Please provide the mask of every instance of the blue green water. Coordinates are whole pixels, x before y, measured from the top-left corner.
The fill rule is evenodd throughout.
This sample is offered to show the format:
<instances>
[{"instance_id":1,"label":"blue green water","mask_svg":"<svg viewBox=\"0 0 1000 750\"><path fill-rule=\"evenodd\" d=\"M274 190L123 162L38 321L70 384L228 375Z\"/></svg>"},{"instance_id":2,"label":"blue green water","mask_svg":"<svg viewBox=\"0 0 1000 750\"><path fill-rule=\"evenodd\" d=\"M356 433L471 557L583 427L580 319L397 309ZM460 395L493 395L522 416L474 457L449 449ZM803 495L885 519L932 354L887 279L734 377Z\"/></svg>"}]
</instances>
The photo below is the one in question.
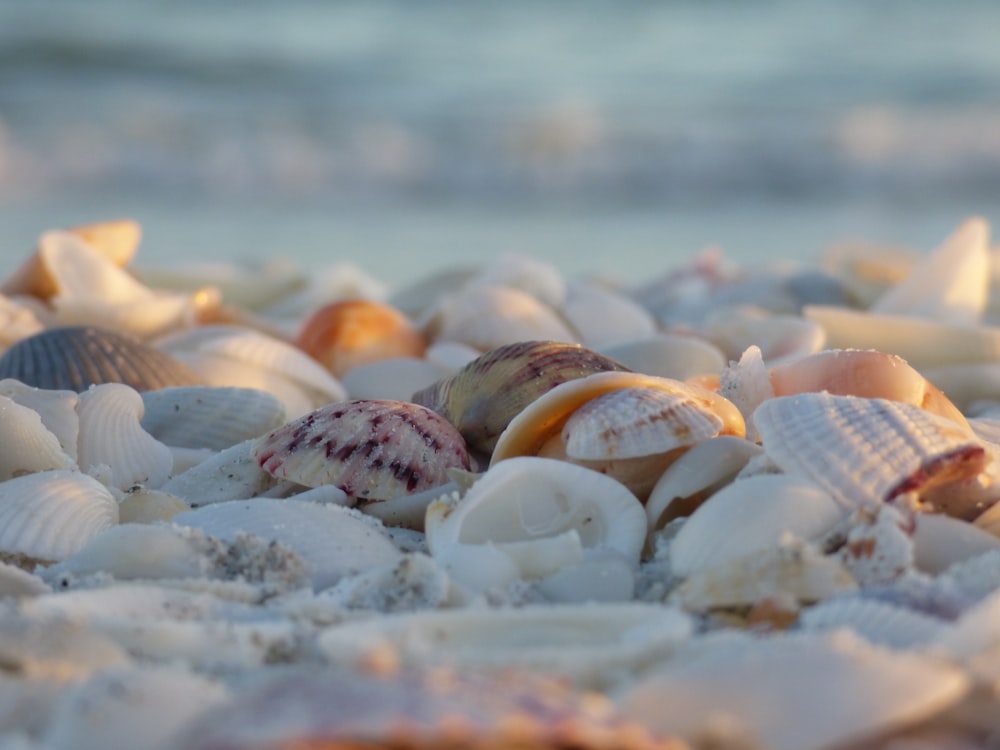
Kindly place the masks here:
<instances>
[{"instance_id":1,"label":"blue green water","mask_svg":"<svg viewBox=\"0 0 1000 750\"><path fill-rule=\"evenodd\" d=\"M612 2L548 0L495 2L263 0L193 2L0 0L0 255L13 263L44 228L119 216L136 217L146 229L140 260L148 265L209 258L292 257L306 266L350 261L393 283L441 266L515 250L548 257L568 271L595 270L636 280L714 243L736 260L754 262L774 256L814 259L829 242L857 236L930 249L969 213L1000 223L1000 2L940 2L917 0Z\"/></svg>"}]
</instances>

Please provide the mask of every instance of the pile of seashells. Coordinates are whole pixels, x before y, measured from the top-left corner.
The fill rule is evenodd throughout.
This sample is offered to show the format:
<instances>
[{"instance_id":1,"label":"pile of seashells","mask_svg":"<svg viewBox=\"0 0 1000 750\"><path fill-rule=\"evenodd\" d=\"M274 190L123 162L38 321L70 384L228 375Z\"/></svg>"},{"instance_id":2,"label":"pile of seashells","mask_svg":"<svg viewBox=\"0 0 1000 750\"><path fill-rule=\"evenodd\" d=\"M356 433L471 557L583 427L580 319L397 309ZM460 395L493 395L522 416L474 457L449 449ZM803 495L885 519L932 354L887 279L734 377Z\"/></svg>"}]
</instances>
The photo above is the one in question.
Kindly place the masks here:
<instances>
[{"instance_id":1,"label":"pile of seashells","mask_svg":"<svg viewBox=\"0 0 1000 750\"><path fill-rule=\"evenodd\" d=\"M820 268L741 269L710 250L636 288L562 274L535 258L507 256L391 291L350 266L308 275L288 266L145 269L134 263L141 229L128 220L47 232L0 290L0 749L195 748L775 748L779 750L996 747L1000 736L1000 250L991 250L987 222L971 217L929 255L857 245L832 249Z\"/></svg>"}]
</instances>

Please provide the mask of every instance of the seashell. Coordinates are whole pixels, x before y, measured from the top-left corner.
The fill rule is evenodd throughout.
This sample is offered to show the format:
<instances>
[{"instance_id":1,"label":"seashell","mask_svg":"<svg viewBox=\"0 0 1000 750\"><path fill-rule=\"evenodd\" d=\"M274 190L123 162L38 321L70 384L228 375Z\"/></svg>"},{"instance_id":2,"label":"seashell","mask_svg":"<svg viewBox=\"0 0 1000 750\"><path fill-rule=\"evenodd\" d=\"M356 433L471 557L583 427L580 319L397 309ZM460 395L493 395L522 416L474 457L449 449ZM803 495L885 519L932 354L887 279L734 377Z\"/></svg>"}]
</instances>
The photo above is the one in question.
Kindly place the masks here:
<instances>
[{"instance_id":1,"label":"seashell","mask_svg":"<svg viewBox=\"0 0 1000 750\"><path fill-rule=\"evenodd\" d=\"M735 481L712 495L694 511L675 536L670 548L671 571L676 575L686 576L711 567L772 548L788 533L806 540L819 538L846 518L847 510L822 489L809 481L787 475L761 475Z\"/></svg>"},{"instance_id":2,"label":"seashell","mask_svg":"<svg viewBox=\"0 0 1000 750\"><path fill-rule=\"evenodd\" d=\"M31 299L20 298L16 300L0 295L0 351L4 350L18 341L41 332L46 328L42 320L44 313L40 310L35 309Z\"/></svg>"},{"instance_id":3,"label":"seashell","mask_svg":"<svg viewBox=\"0 0 1000 750\"><path fill-rule=\"evenodd\" d=\"M897 652L873 646L846 632L829 633L796 633L758 638L738 634L712 639L670 661L625 691L617 701L626 714L661 736L673 735L692 743L728 741L775 750L822 750L835 747L859 746L866 740L884 737L890 731L929 720L958 703L969 690L969 680L961 669L932 656L909 652Z\"/></svg>"},{"instance_id":4,"label":"seashell","mask_svg":"<svg viewBox=\"0 0 1000 750\"><path fill-rule=\"evenodd\" d=\"M912 405L884 399L832 395L828 393L805 393L798 395L771 398L760 405L754 413L753 420L762 437L765 451L782 470L811 479L848 507L884 502L907 492L924 492L933 487L976 477L984 468L987 458L984 446L973 434L953 422Z\"/></svg>"},{"instance_id":5,"label":"seashell","mask_svg":"<svg viewBox=\"0 0 1000 750\"><path fill-rule=\"evenodd\" d=\"M974 217L966 220L932 253L914 266L904 280L887 290L870 307L870 312L900 315L913 315L960 324L974 324L980 320L986 308L989 294L989 225L982 217Z\"/></svg>"},{"instance_id":6,"label":"seashell","mask_svg":"<svg viewBox=\"0 0 1000 750\"><path fill-rule=\"evenodd\" d=\"M656 320L651 313L639 304L622 293L592 281L574 280L567 284L566 297L559 311L575 332L584 346L596 348L619 341L639 339L655 336L658 326Z\"/></svg>"},{"instance_id":7,"label":"seashell","mask_svg":"<svg viewBox=\"0 0 1000 750\"><path fill-rule=\"evenodd\" d=\"M313 487L332 483L349 495L372 500L384 500L429 489L448 482L448 468L470 469L470 461L463 438L445 419L427 408L407 402L387 400L360 400L326 405L255 440L252 455L262 468L273 476Z\"/></svg>"},{"instance_id":8,"label":"seashell","mask_svg":"<svg viewBox=\"0 0 1000 750\"><path fill-rule=\"evenodd\" d=\"M401 553L387 536L379 523L353 510L334 505L323 505L295 500L256 499L218 503L177 515L172 521L176 524L200 529L207 534L226 541L234 541L238 534L245 533L276 541L296 554L309 566L312 585L317 590L331 586L344 576L397 560Z\"/></svg>"},{"instance_id":9,"label":"seashell","mask_svg":"<svg viewBox=\"0 0 1000 750\"><path fill-rule=\"evenodd\" d=\"M187 386L148 391L142 394L144 410L141 422L143 429L159 441L170 446L192 448L205 448L218 451L260 435L285 423L285 407L277 397L264 391L248 388L200 386Z\"/></svg>"},{"instance_id":10,"label":"seashell","mask_svg":"<svg viewBox=\"0 0 1000 750\"><path fill-rule=\"evenodd\" d=\"M933 513L922 513L915 516L916 527L913 536L913 549L915 566L920 570L933 575L941 573L954 564L992 550L1000 550L1000 538L980 526L978 518L974 524L944 515Z\"/></svg>"},{"instance_id":11,"label":"seashell","mask_svg":"<svg viewBox=\"0 0 1000 750\"><path fill-rule=\"evenodd\" d=\"M118 383L108 383L91 387L80 395L78 409L80 423L79 432L78 463L83 470L89 472L95 467L108 466L110 486L124 490L136 484L155 488L167 481L173 466L173 455L168 447L154 438L141 427L140 420L144 409L142 397L134 388Z\"/></svg>"},{"instance_id":12,"label":"seashell","mask_svg":"<svg viewBox=\"0 0 1000 750\"><path fill-rule=\"evenodd\" d=\"M336 664L357 665L378 650L390 649L404 666L452 667L479 672L521 668L538 670L547 675L568 680L577 687L592 688L606 687L646 666L650 660L665 657L692 634L691 618L670 606L631 604L569 604L558 606L527 606L515 609L472 608L408 613L337 625L324 631L317 641L322 652Z\"/></svg>"},{"instance_id":13,"label":"seashell","mask_svg":"<svg viewBox=\"0 0 1000 750\"><path fill-rule=\"evenodd\" d=\"M897 356L878 351L853 349L849 350L828 350L771 368L770 381L776 395L785 396L806 392L826 391L833 394L886 399L912 404L966 426L966 418L939 388Z\"/></svg>"},{"instance_id":14,"label":"seashell","mask_svg":"<svg viewBox=\"0 0 1000 750\"><path fill-rule=\"evenodd\" d=\"M165 666L118 667L96 675L71 687L53 706L49 722L43 734L44 747L54 750L128 750L137 747L166 749L173 746L174 737L195 718L207 710L228 704L229 691L221 682L207 678L182 666Z\"/></svg>"},{"instance_id":15,"label":"seashell","mask_svg":"<svg viewBox=\"0 0 1000 750\"><path fill-rule=\"evenodd\" d=\"M20 341L0 356L0 378L12 378L34 387L53 390L84 391L92 385L112 382L125 384L140 391L176 386L200 384L201 377L181 362L127 335L91 326L50 329Z\"/></svg>"},{"instance_id":16,"label":"seashell","mask_svg":"<svg viewBox=\"0 0 1000 750\"><path fill-rule=\"evenodd\" d=\"M64 682L81 680L106 669L111 669L129 664L131 659L121 646L68 617L37 617L7 608L0 623L0 654L5 664L5 669L25 682L40 680ZM32 600L26 600L19 609L30 610ZM4 730L11 728L5 724Z\"/></svg>"},{"instance_id":17,"label":"seashell","mask_svg":"<svg viewBox=\"0 0 1000 750\"><path fill-rule=\"evenodd\" d=\"M763 359L771 366L821 351L826 341L826 335L822 327L815 322L796 315L775 315L755 306L742 306L715 310L698 328L700 335L718 347L727 359L736 359L751 345L759 347Z\"/></svg>"},{"instance_id":18,"label":"seashell","mask_svg":"<svg viewBox=\"0 0 1000 750\"><path fill-rule=\"evenodd\" d=\"M97 533L118 523L118 505L108 489L92 477L73 471L54 470L30 474L0 482L0 554L44 561L57 561L74 554L92 539Z\"/></svg>"},{"instance_id":19,"label":"seashell","mask_svg":"<svg viewBox=\"0 0 1000 750\"><path fill-rule=\"evenodd\" d=\"M426 342L423 335L405 315L388 304L362 299L353 299L334 302L319 308L305 320L294 342L298 346L328 369L335 377L340 378L348 371L358 366L394 357L422 357L426 348Z\"/></svg>"},{"instance_id":20,"label":"seashell","mask_svg":"<svg viewBox=\"0 0 1000 750\"><path fill-rule=\"evenodd\" d=\"M752 457L763 453L761 448L749 440L729 435L724 435L709 439L692 447L672 463L658 479L645 503L649 533L651 534L677 518L689 515L715 492L731 482Z\"/></svg>"},{"instance_id":21,"label":"seashell","mask_svg":"<svg viewBox=\"0 0 1000 750\"><path fill-rule=\"evenodd\" d=\"M966 415L973 411L978 402L1000 401L1000 362L981 362L979 363L963 363L923 368L921 372L928 381L933 382L956 407Z\"/></svg>"},{"instance_id":22,"label":"seashell","mask_svg":"<svg viewBox=\"0 0 1000 750\"><path fill-rule=\"evenodd\" d=\"M498 550L511 558L524 578L540 578L551 574L593 552L609 552L637 568L646 533L645 513L637 499L620 483L569 463L534 457L518 457L498 464L481 476L458 502L437 500L428 507L425 525L428 545L435 558L454 545L487 546L489 555ZM462 570L454 570L453 576L460 579ZM569 544L566 553L559 550Z\"/></svg>"},{"instance_id":23,"label":"seashell","mask_svg":"<svg viewBox=\"0 0 1000 750\"><path fill-rule=\"evenodd\" d=\"M429 387L439 380L442 374L441 369L425 359L409 357L401 357L382 360L353 368L343 376L342 383L351 399L383 399L410 400L413 393Z\"/></svg>"},{"instance_id":24,"label":"seashell","mask_svg":"<svg viewBox=\"0 0 1000 750\"><path fill-rule=\"evenodd\" d=\"M514 418L500 436L491 458L491 465L517 455L537 455L564 459L606 473L622 482L641 499L647 497L653 485L666 468L678 455L677 451L719 434L744 434L744 421L736 407L712 391L674 380L626 372L603 372L561 384L534 401ZM631 439L636 430L640 438Z\"/></svg>"},{"instance_id":25,"label":"seashell","mask_svg":"<svg viewBox=\"0 0 1000 750\"><path fill-rule=\"evenodd\" d=\"M472 276L465 285L466 289L501 286L518 290L528 294L554 310L562 309L567 295L567 284L561 273L554 265L538 258L522 254L508 253L495 256Z\"/></svg>"},{"instance_id":26,"label":"seashell","mask_svg":"<svg viewBox=\"0 0 1000 750\"><path fill-rule=\"evenodd\" d=\"M784 597L800 603L810 603L826 599L845 591L856 590L857 584L849 571L836 559L823 556L812 545L787 534L779 544L697 570L685 579L670 595L670 600L691 612L707 612L712 610L749 607L769 598Z\"/></svg>"},{"instance_id":27,"label":"seashell","mask_svg":"<svg viewBox=\"0 0 1000 750\"><path fill-rule=\"evenodd\" d=\"M731 362L720 374L718 391L720 395L728 399L738 408L746 423L747 439L758 442L760 437L751 417L754 410L762 403L775 395L769 372L763 360L759 347L752 345L745 350L736 362Z\"/></svg>"},{"instance_id":28,"label":"seashell","mask_svg":"<svg viewBox=\"0 0 1000 750\"><path fill-rule=\"evenodd\" d=\"M418 279L413 283L394 290L388 299L389 304L411 318L417 320L423 319L429 311L433 310L440 300L455 293L476 275L478 269L471 267L451 267L451 268L439 270L430 275Z\"/></svg>"},{"instance_id":29,"label":"seashell","mask_svg":"<svg viewBox=\"0 0 1000 750\"><path fill-rule=\"evenodd\" d=\"M843 306L867 308L891 287L903 281L921 259L917 251L907 248L867 242L854 241L834 243L824 253L821 264L826 270L840 279L851 299L851 303Z\"/></svg>"},{"instance_id":30,"label":"seashell","mask_svg":"<svg viewBox=\"0 0 1000 750\"><path fill-rule=\"evenodd\" d=\"M627 369L645 374L683 380L702 375L720 373L726 365L726 358L717 346L694 335L661 332L644 337L618 341L596 348L599 352L622 364Z\"/></svg>"},{"instance_id":31,"label":"seashell","mask_svg":"<svg viewBox=\"0 0 1000 750\"><path fill-rule=\"evenodd\" d=\"M42 423L57 439L62 450L75 461L77 454L79 423L77 408L79 397L76 392L67 390L51 390L32 387L16 379L8 378L0 381L0 396L8 398L16 403L33 411L40 417Z\"/></svg>"},{"instance_id":32,"label":"seashell","mask_svg":"<svg viewBox=\"0 0 1000 750\"><path fill-rule=\"evenodd\" d=\"M320 594L322 601L344 610L366 610L385 614L439 608L447 605L451 596L451 581L442 568L430 557L425 554L404 554L400 559L371 568L352 576L346 576Z\"/></svg>"},{"instance_id":33,"label":"seashell","mask_svg":"<svg viewBox=\"0 0 1000 750\"><path fill-rule=\"evenodd\" d=\"M799 618L799 628L809 631L826 631L847 628L874 645L903 650L913 649L931 644L941 637L946 626L945 621L913 610L879 601L852 596L841 596L820 602L804 610Z\"/></svg>"},{"instance_id":34,"label":"seashell","mask_svg":"<svg viewBox=\"0 0 1000 750\"><path fill-rule=\"evenodd\" d=\"M220 325L208 325L171 335L157 342L158 347L190 366L208 385L253 388L273 393L285 406L288 417L293 418L327 403L346 399L347 395L342 385L321 365L300 349L282 340L244 327Z\"/></svg>"},{"instance_id":35,"label":"seashell","mask_svg":"<svg viewBox=\"0 0 1000 750\"><path fill-rule=\"evenodd\" d=\"M121 524L133 523L138 524L151 524L160 521L168 521L178 514L191 509L187 503L172 494L159 490L138 487L133 489L125 495L119 503L119 519Z\"/></svg>"},{"instance_id":36,"label":"seashell","mask_svg":"<svg viewBox=\"0 0 1000 750\"><path fill-rule=\"evenodd\" d=\"M441 376L451 375L478 357L483 355L480 351L459 342L444 341L430 344L425 353L425 360L439 370Z\"/></svg>"},{"instance_id":37,"label":"seashell","mask_svg":"<svg viewBox=\"0 0 1000 750\"><path fill-rule=\"evenodd\" d=\"M555 310L524 291L506 286L487 286L473 285L444 302L428 326L428 336L434 342L453 341L462 343L484 352L502 346L528 340L550 340L575 343L578 339Z\"/></svg>"},{"instance_id":38,"label":"seashell","mask_svg":"<svg viewBox=\"0 0 1000 750\"><path fill-rule=\"evenodd\" d=\"M445 748L573 748L577 750L667 750L676 743L653 738L634 722L624 722L609 700L594 693L581 693L559 681L531 672L515 670L500 674L481 674L455 670L391 670L389 674L371 669L360 671L338 670L283 672L238 693L231 705L209 710L178 737L175 746L195 750L248 747L263 743L268 747L369 748L398 746L418 750Z\"/></svg>"},{"instance_id":39,"label":"seashell","mask_svg":"<svg viewBox=\"0 0 1000 750\"><path fill-rule=\"evenodd\" d=\"M64 451L56 435L46 428L37 412L4 396L0 396L0 481L35 472L56 469L77 469L75 459Z\"/></svg>"},{"instance_id":40,"label":"seashell","mask_svg":"<svg viewBox=\"0 0 1000 750\"><path fill-rule=\"evenodd\" d=\"M118 220L78 226L66 230L118 267L124 268L135 255L141 240L141 228L136 222L129 220ZM41 254L41 242L38 249L0 285L0 294L9 295L20 294L33 296L42 299L48 299L59 291L58 281L48 267L53 259Z\"/></svg>"},{"instance_id":41,"label":"seashell","mask_svg":"<svg viewBox=\"0 0 1000 750\"><path fill-rule=\"evenodd\" d=\"M827 348L841 348L874 349L899 356L920 371L928 368L961 363L989 363L1000 359L1000 327L981 325L960 324L906 315L857 311L839 307L807 306L803 311L804 316L819 323L827 333Z\"/></svg>"},{"instance_id":42,"label":"seashell","mask_svg":"<svg viewBox=\"0 0 1000 750\"><path fill-rule=\"evenodd\" d=\"M497 439L512 419L537 398L562 383L599 372L627 369L620 363L575 344L550 341L522 341L491 350L470 362L455 374L413 394L412 400L437 412L454 424L472 448L488 455L495 447Z\"/></svg>"},{"instance_id":43,"label":"seashell","mask_svg":"<svg viewBox=\"0 0 1000 750\"><path fill-rule=\"evenodd\" d=\"M459 491L459 485L455 480L455 471L449 472L452 478L449 482L423 491L386 500L360 503L356 506L359 511L378 519L388 527L409 529L423 532L427 508L433 501L443 496Z\"/></svg>"}]
</instances>

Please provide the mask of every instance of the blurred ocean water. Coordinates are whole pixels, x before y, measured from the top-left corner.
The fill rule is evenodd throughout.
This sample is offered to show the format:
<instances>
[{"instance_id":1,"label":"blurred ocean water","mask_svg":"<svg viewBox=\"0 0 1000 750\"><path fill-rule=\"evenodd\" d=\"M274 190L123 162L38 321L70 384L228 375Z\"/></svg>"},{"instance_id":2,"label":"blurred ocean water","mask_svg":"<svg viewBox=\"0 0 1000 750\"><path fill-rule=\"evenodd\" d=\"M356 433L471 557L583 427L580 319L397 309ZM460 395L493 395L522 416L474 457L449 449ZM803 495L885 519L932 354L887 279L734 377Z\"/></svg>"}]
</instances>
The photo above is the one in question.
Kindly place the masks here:
<instances>
[{"instance_id":1,"label":"blurred ocean water","mask_svg":"<svg viewBox=\"0 0 1000 750\"><path fill-rule=\"evenodd\" d=\"M137 218L146 230L140 259L145 265L283 256L307 266L351 262L394 284L442 266L480 261L497 252L525 252L548 258L568 271L593 271L639 280L714 243L737 262L757 262L772 257L815 259L831 241L858 237L931 249L966 215L980 213L1000 228L1000 5L993 1L809 0L620 2L529 0L455 2L398 0L175 1L117 0L0 0L0 258L6 267L21 257L44 228L122 216Z\"/></svg>"}]
</instances>

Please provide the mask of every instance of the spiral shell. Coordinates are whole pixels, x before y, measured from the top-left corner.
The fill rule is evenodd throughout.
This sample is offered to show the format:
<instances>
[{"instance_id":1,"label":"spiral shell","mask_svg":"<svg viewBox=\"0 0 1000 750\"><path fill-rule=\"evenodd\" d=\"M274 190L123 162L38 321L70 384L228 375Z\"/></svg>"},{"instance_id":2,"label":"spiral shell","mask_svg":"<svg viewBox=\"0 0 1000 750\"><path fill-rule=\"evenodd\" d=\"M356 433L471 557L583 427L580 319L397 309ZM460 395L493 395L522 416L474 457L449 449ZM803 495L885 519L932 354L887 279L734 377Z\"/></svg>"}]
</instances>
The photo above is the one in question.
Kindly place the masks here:
<instances>
[{"instance_id":1,"label":"spiral shell","mask_svg":"<svg viewBox=\"0 0 1000 750\"><path fill-rule=\"evenodd\" d=\"M44 389L82 391L93 385L112 382L126 384L139 391L176 386L201 384L202 380L195 372L174 358L128 335L92 326L51 328L17 343L0 356L0 378L13 378L29 385Z\"/></svg>"},{"instance_id":2,"label":"spiral shell","mask_svg":"<svg viewBox=\"0 0 1000 750\"><path fill-rule=\"evenodd\" d=\"M599 372L628 370L625 366L610 358L578 345L554 341L523 341L493 349L470 362L456 373L414 394L412 400L437 412L457 427L471 448L490 454L499 436L515 416L539 397L562 383Z\"/></svg>"},{"instance_id":3,"label":"spiral shell","mask_svg":"<svg viewBox=\"0 0 1000 750\"><path fill-rule=\"evenodd\" d=\"M349 495L372 500L384 500L429 489L448 482L448 468L470 469L470 459L462 436L439 415L424 407L406 402L390 400L358 400L328 404L257 439L251 453L263 469L274 476L312 487L333 483Z\"/></svg>"}]
</instances>

